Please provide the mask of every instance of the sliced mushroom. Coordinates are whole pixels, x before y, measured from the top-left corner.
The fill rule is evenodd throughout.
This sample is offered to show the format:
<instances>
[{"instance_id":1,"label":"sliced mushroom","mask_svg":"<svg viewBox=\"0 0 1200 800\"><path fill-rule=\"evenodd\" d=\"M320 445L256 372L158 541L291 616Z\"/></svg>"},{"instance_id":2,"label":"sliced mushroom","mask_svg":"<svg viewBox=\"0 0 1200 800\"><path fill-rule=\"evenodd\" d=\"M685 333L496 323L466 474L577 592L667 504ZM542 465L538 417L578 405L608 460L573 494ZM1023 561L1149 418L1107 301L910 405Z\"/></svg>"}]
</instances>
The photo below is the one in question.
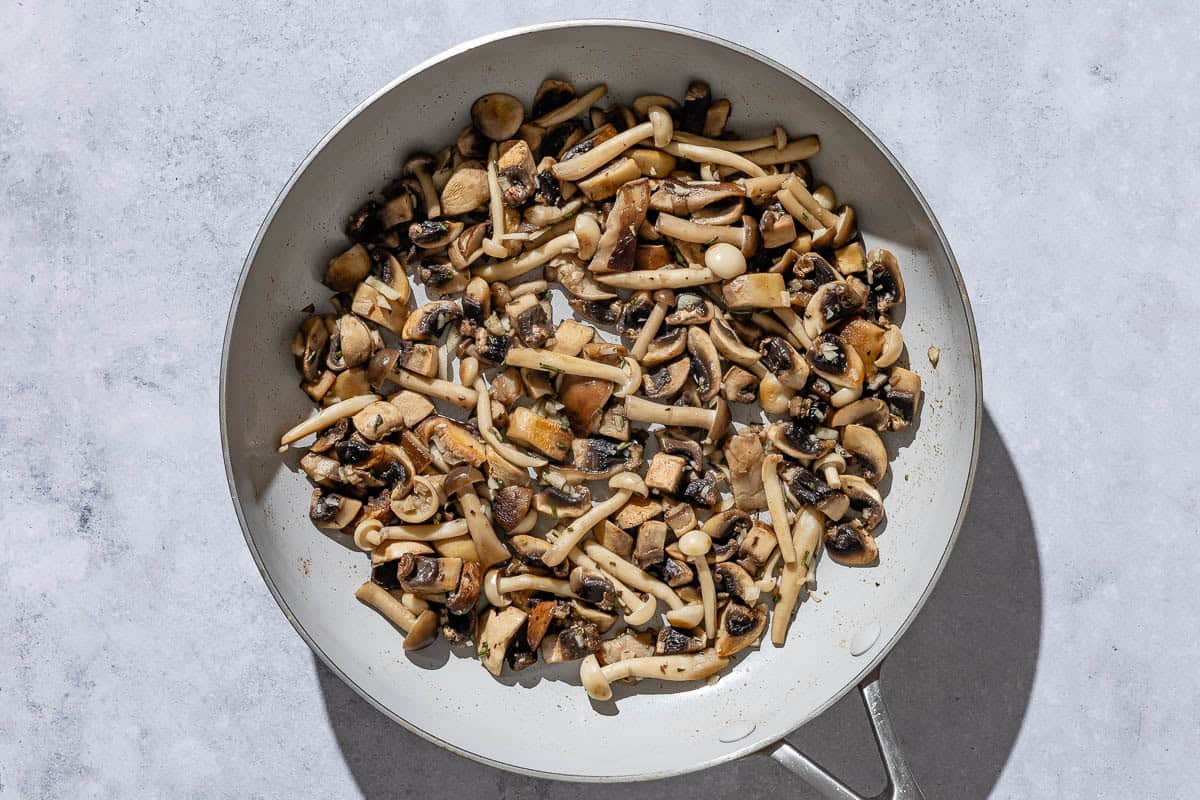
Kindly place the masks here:
<instances>
[{"instance_id":1,"label":"sliced mushroom","mask_svg":"<svg viewBox=\"0 0 1200 800\"><path fill-rule=\"evenodd\" d=\"M797 391L802 390L807 383L809 376L809 365L799 353L782 337L774 336L766 336L759 342L760 363L774 374L784 386Z\"/></svg>"},{"instance_id":2,"label":"sliced mushroom","mask_svg":"<svg viewBox=\"0 0 1200 800\"><path fill-rule=\"evenodd\" d=\"M852 424L847 426L842 430L841 445L854 458L854 463L863 477L872 484L878 484L886 472L888 463L886 449L877 433L871 429L860 425Z\"/></svg>"},{"instance_id":3,"label":"sliced mushroom","mask_svg":"<svg viewBox=\"0 0 1200 800\"><path fill-rule=\"evenodd\" d=\"M884 509L881 496L875 487L859 476L853 475L845 475L841 477L842 490L849 499L850 510L854 513L867 532L873 532L884 519Z\"/></svg>"},{"instance_id":4,"label":"sliced mushroom","mask_svg":"<svg viewBox=\"0 0 1200 800\"><path fill-rule=\"evenodd\" d=\"M564 520L577 518L587 512L592 507L592 497L590 489L585 485L556 487L551 485L546 487L535 495L533 499L533 507L540 513L548 516L555 520Z\"/></svg>"},{"instance_id":5,"label":"sliced mushroom","mask_svg":"<svg viewBox=\"0 0 1200 800\"><path fill-rule=\"evenodd\" d=\"M866 297L851 282L836 280L821 285L815 292L806 307L804 315L805 332L813 338L843 321L861 313L865 310Z\"/></svg>"},{"instance_id":6,"label":"sliced mushroom","mask_svg":"<svg viewBox=\"0 0 1200 800\"><path fill-rule=\"evenodd\" d=\"M457 558L451 558L404 554L397 560L397 573L401 587L404 591L419 594L431 594L452 591L457 587L464 561Z\"/></svg>"},{"instance_id":7,"label":"sliced mushroom","mask_svg":"<svg viewBox=\"0 0 1200 800\"><path fill-rule=\"evenodd\" d=\"M873 249L867 255L866 273L870 304L877 315L885 313L897 304L904 302L905 296L904 284L897 260L891 252L883 249Z\"/></svg>"},{"instance_id":8,"label":"sliced mushroom","mask_svg":"<svg viewBox=\"0 0 1200 800\"><path fill-rule=\"evenodd\" d=\"M756 605L750 608L736 602L730 602L725 607L718 624L715 639L715 646L718 656L729 657L748 647L756 645L766 628L767 616L765 607Z\"/></svg>"},{"instance_id":9,"label":"sliced mushroom","mask_svg":"<svg viewBox=\"0 0 1200 800\"><path fill-rule=\"evenodd\" d=\"M695 632L688 631L668 625L664 627L659 631L653 652L658 655L675 655L693 653L701 651L708 645L707 637L703 631Z\"/></svg>"},{"instance_id":10,"label":"sliced mushroom","mask_svg":"<svg viewBox=\"0 0 1200 800\"><path fill-rule=\"evenodd\" d=\"M613 610L616 606L616 591L611 579L601 571L580 566L576 566L570 573L569 584L573 592L582 600L607 610Z\"/></svg>"},{"instance_id":11,"label":"sliced mushroom","mask_svg":"<svg viewBox=\"0 0 1200 800\"><path fill-rule=\"evenodd\" d=\"M319 487L313 489L309 514L311 520L319 527L329 529L343 529L354 520L362 506L361 501L332 492L327 492Z\"/></svg>"},{"instance_id":12,"label":"sliced mushroom","mask_svg":"<svg viewBox=\"0 0 1200 800\"><path fill-rule=\"evenodd\" d=\"M874 538L864 527L860 521L856 519L848 522L830 523L824 533L825 550L834 561L847 566L870 566L878 561L878 548Z\"/></svg>"},{"instance_id":13,"label":"sliced mushroom","mask_svg":"<svg viewBox=\"0 0 1200 800\"><path fill-rule=\"evenodd\" d=\"M869 427L879 431L886 430L889 424L889 406L882 399L875 397L861 399L839 408L830 419L830 426L837 428L853 424Z\"/></svg>"},{"instance_id":14,"label":"sliced mushroom","mask_svg":"<svg viewBox=\"0 0 1200 800\"><path fill-rule=\"evenodd\" d=\"M582 300L593 302L614 299L617 295L595 281L591 273L582 261L574 257L569 256L564 258L557 259L552 263L556 264L558 282L574 296Z\"/></svg>"},{"instance_id":15,"label":"sliced mushroom","mask_svg":"<svg viewBox=\"0 0 1200 800\"><path fill-rule=\"evenodd\" d=\"M681 292L675 298L675 310L665 317L665 322L669 325L673 326L686 325L700 325L708 323L713 319L714 313L713 305L698 294L691 292Z\"/></svg>"},{"instance_id":16,"label":"sliced mushroom","mask_svg":"<svg viewBox=\"0 0 1200 800\"><path fill-rule=\"evenodd\" d=\"M542 641L541 652L543 661L551 664L577 660L590 655L599 649L601 631L595 623L581 620L564 627L557 635L547 637Z\"/></svg>"},{"instance_id":17,"label":"sliced mushroom","mask_svg":"<svg viewBox=\"0 0 1200 800\"><path fill-rule=\"evenodd\" d=\"M682 457L660 452L654 455L646 472L645 480L648 487L669 494L674 494L679 488L688 462Z\"/></svg>"},{"instance_id":18,"label":"sliced mushroom","mask_svg":"<svg viewBox=\"0 0 1200 800\"><path fill-rule=\"evenodd\" d=\"M831 333L826 333L814 338L813 347L806 353L813 371L836 386L854 388L861 387L864 375L864 365L856 350Z\"/></svg>"},{"instance_id":19,"label":"sliced mushroom","mask_svg":"<svg viewBox=\"0 0 1200 800\"><path fill-rule=\"evenodd\" d=\"M849 499L845 494L830 487L816 475L803 467L790 463L781 473L788 493L797 504L817 508L829 519L840 519L849 508Z\"/></svg>"},{"instance_id":20,"label":"sliced mushroom","mask_svg":"<svg viewBox=\"0 0 1200 800\"><path fill-rule=\"evenodd\" d=\"M748 273L734 278L725 282L722 288L722 292L726 305L731 311L782 308L788 307L790 303L782 275L775 273Z\"/></svg>"},{"instance_id":21,"label":"sliced mushroom","mask_svg":"<svg viewBox=\"0 0 1200 800\"><path fill-rule=\"evenodd\" d=\"M718 591L727 594L748 606L754 606L762 593L754 579L743 567L731 561L715 564L713 569L716 586Z\"/></svg>"},{"instance_id":22,"label":"sliced mushroom","mask_svg":"<svg viewBox=\"0 0 1200 800\"><path fill-rule=\"evenodd\" d=\"M744 189L734 183L680 180L672 177L660 182L649 199L650 207L656 210L677 215L684 215L693 213L716 203L744 197Z\"/></svg>"},{"instance_id":23,"label":"sliced mushroom","mask_svg":"<svg viewBox=\"0 0 1200 800\"><path fill-rule=\"evenodd\" d=\"M690 332L688 338L688 349L691 367L690 371L692 380L698 392L701 401L707 403L716 398L721 389L720 382L721 378L720 359L717 349L705 330L698 327Z\"/></svg>"},{"instance_id":24,"label":"sliced mushroom","mask_svg":"<svg viewBox=\"0 0 1200 800\"><path fill-rule=\"evenodd\" d=\"M907 428L915 418L921 395L921 378L916 372L900 367L894 367L891 371L885 390L885 394L889 415L889 425L892 430L902 430Z\"/></svg>"},{"instance_id":25,"label":"sliced mushroom","mask_svg":"<svg viewBox=\"0 0 1200 800\"><path fill-rule=\"evenodd\" d=\"M758 362L761 356L758 351L743 344L741 340L726 320L718 317L713 319L708 328L709 336L721 355L737 364L748 367Z\"/></svg>"},{"instance_id":26,"label":"sliced mushroom","mask_svg":"<svg viewBox=\"0 0 1200 800\"><path fill-rule=\"evenodd\" d=\"M563 460L571 450L573 438L569 426L546 418L525 407L518 407L510 414L506 434L508 439L538 451L556 460Z\"/></svg>"},{"instance_id":27,"label":"sliced mushroom","mask_svg":"<svg viewBox=\"0 0 1200 800\"><path fill-rule=\"evenodd\" d=\"M766 508L766 501L761 474L761 466L764 455L762 444L758 436L753 431L743 431L727 439L724 450L726 465L730 468L731 482L737 507L744 510L758 510Z\"/></svg>"},{"instance_id":28,"label":"sliced mushroom","mask_svg":"<svg viewBox=\"0 0 1200 800\"><path fill-rule=\"evenodd\" d=\"M456 302L448 300L438 300L429 302L412 312L405 323L401 335L402 339L420 342L427 342L439 338L448 326L462 317L462 311Z\"/></svg>"},{"instance_id":29,"label":"sliced mushroom","mask_svg":"<svg viewBox=\"0 0 1200 800\"><path fill-rule=\"evenodd\" d=\"M656 366L672 360L683 354L686 349L689 329L685 327L680 327L659 336L651 340L644 356L641 360L643 366Z\"/></svg>"},{"instance_id":30,"label":"sliced mushroom","mask_svg":"<svg viewBox=\"0 0 1200 800\"><path fill-rule=\"evenodd\" d=\"M691 374L693 364L691 360L686 358L681 358L656 370L644 373L642 389L645 397L656 401L663 402L669 401L679 394Z\"/></svg>"},{"instance_id":31,"label":"sliced mushroom","mask_svg":"<svg viewBox=\"0 0 1200 800\"><path fill-rule=\"evenodd\" d=\"M518 207L526 203L533 195L536 189L535 173L536 167L530 147L526 142L518 140L502 152L497 162L498 179L504 204L513 207Z\"/></svg>"},{"instance_id":32,"label":"sliced mushroom","mask_svg":"<svg viewBox=\"0 0 1200 800\"><path fill-rule=\"evenodd\" d=\"M524 624L528 616L526 612L514 606L510 606L502 609L490 608L484 614L478 636L477 653L486 669L495 676L499 676L503 668L505 657L509 644Z\"/></svg>"},{"instance_id":33,"label":"sliced mushroom","mask_svg":"<svg viewBox=\"0 0 1200 800\"><path fill-rule=\"evenodd\" d=\"M758 379L754 374L735 364L729 367L722 379L721 392L727 401L747 404L755 402L757 397Z\"/></svg>"},{"instance_id":34,"label":"sliced mushroom","mask_svg":"<svg viewBox=\"0 0 1200 800\"><path fill-rule=\"evenodd\" d=\"M777 540L774 530L766 524L760 521L753 521L749 532L745 534L739 542L737 563L752 574L758 574L776 550Z\"/></svg>"}]
</instances>

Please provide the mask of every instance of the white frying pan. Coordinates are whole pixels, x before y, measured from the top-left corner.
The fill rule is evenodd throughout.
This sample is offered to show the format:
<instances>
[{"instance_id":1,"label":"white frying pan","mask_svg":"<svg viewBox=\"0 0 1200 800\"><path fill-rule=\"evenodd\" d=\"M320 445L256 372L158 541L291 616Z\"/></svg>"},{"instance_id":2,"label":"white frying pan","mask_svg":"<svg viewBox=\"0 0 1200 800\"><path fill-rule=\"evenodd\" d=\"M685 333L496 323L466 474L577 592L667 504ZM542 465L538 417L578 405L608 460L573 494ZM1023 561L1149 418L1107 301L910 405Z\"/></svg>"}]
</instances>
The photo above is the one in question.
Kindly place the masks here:
<instances>
[{"instance_id":1,"label":"white frying pan","mask_svg":"<svg viewBox=\"0 0 1200 800\"><path fill-rule=\"evenodd\" d=\"M975 468L981 417L981 380L976 335L962 279L940 228L916 187L880 142L848 111L807 80L758 54L712 37L662 25L630 22L588 21L554 23L497 34L456 47L408 72L349 114L306 158L272 207L247 259L233 302L224 345L220 413L228 479L247 542L269 588L295 628L329 668L384 713L415 733L460 754L497 767L543 777L589 781L619 781L657 778L702 769L763 749L834 798L855 795L781 740L860 683L892 778L891 796L920 797L894 742L879 696L876 667L919 612L946 562L965 512ZM857 211L868 245L890 248L902 264L908 296L904 334L925 393L915 433L885 436L896 457L884 485L889 522L879 539L880 565L872 569L847 569L827 560L818 572L820 602L806 601L796 615L787 647L751 650L712 687L644 682L633 691L616 686L616 703L593 705L578 684L577 664L555 671L542 665L496 682L473 657L460 657L438 646L406 656L398 633L352 595L369 570L362 554L314 528L306 518L310 488L302 473L274 450L281 431L311 411L298 385L288 344L306 306L329 295L319 280L325 261L346 245L341 229L348 214L397 172L406 153L440 147L462 129L474 97L495 90L530 99L542 77L567 77L583 88L603 80L618 99L651 92L681 95L690 79L703 79L733 104L732 125L740 132L766 131L778 122L793 134L819 133L823 147L813 167ZM936 371L925 356L931 344L942 350Z\"/></svg>"}]
</instances>

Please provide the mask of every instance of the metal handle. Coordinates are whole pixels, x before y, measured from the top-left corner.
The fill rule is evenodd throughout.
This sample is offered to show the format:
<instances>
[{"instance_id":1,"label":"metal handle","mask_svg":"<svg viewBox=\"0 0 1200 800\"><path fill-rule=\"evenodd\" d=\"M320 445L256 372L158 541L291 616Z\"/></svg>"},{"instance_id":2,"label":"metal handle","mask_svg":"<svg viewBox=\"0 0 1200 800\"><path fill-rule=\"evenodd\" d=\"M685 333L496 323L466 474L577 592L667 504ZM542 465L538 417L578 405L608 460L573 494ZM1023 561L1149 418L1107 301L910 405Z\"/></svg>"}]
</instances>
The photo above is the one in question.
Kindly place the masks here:
<instances>
[{"instance_id":1,"label":"metal handle","mask_svg":"<svg viewBox=\"0 0 1200 800\"><path fill-rule=\"evenodd\" d=\"M887 784L882 792L870 800L924 800L924 796L911 772L902 752L883 699L880 681L880 670L878 665L858 686L870 720L874 735L887 775ZM787 743L781 740L762 751L799 776L829 800L866 800L814 761Z\"/></svg>"}]
</instances>

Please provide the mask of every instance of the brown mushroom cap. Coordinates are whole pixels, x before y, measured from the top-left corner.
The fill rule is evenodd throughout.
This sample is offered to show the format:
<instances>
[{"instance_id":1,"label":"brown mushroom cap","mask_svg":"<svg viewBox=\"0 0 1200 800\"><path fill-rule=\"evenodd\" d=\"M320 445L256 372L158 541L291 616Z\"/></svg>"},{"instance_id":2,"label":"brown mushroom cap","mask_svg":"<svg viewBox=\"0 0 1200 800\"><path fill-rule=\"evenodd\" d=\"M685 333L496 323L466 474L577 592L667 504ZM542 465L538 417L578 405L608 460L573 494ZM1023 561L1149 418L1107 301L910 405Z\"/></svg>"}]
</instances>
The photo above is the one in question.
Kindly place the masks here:
<instances>
[{"instance_id":1,"label":"brown mushroom cap","mask_svg":"<svg viewBox=\"0 0 1200 800\"><path fill-rule=\"evenodd\" d=\"M511 139L517 132L525 118L524 108L520 100L510 94L502 93L494 93L481 96L472 104L471 115L474 125L484 136L493 141L499 142Z\"/></svg>"},{"instance_id":2,"label":"brown mushroom cap","mask_svg":"<svg viewBox=\"0 0 1200 800\"><path fill-rule=\"evenodd\" d=\"M830 558L839 563L848 566L870 566L878 561L878 548L874 538L857 519L846 522L829 523L824 534L825 549Z\"/></svg>"},{"instance_id":3,"label":"brown mushroom cap","mask_svg":"<svg viewBox=\"0 0 1200 800\"><path fill-rule=\"evenodd\" d=\"M680 327L663 333L652 340L645 356L641 361L643 366L655 366L674 359L683 354L687 345L689 327Z\"/></svg>"},{"instance_id":4,"label":"brown mushroom cap","mask_svg":"<svg viewBox=\"0 0 1200 800\"><path fill-rule=\"evenodd\" d=\"M688 350L691 364L690 373L702 402L707 403L716 397L720 391L721 371L719 353L704 328L696 327L688 334Z\"/></svg>"},{"instance_id":5,"label":"brown mushroom cap","mask_svg":"<svg viewBox=\"0 0 1200 800\"><path fill-rule=\"evenodd\" d=\"M465 614L475 609L482 588L483 570L481 563L476 561L464 562L461 570L457 588L448 597L445 605L449 613L457 615Z\"/></svg>"},{"instance_id":6,"label":"brown mushroom cap","mask_svg":"<svg viewBox=\"0 0 1200 800\"><path fill-rule=\"evenodd\" d=\"M529 487L517 485L503 486L493 493L492 502L493 519L497 527L506 532L512 531L526 516L530 510L533 493Z\"/></svg>"}]
</instances>

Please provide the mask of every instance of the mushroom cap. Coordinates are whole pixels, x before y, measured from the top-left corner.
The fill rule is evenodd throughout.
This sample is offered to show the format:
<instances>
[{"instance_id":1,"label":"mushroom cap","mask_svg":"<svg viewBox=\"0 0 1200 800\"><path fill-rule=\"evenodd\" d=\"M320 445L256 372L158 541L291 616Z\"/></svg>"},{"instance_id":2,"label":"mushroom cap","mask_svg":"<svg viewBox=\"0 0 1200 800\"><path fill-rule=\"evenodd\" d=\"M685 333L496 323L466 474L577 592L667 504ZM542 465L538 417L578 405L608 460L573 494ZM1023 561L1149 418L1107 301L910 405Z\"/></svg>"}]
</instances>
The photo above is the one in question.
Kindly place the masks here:
<instances>
[{"instance_id":1,"label":"mushroom cap","mask_svg":"<svg viewBox=\"0 0 1200 800\"><path fill-rule=\"evenodd\" d=\"M475 126L484 136L493 141L499 142L511 139L517 132L525 118L524 108L520 100L510 94L502 93L493 93L480 96L471 106L471 117Z\"/></svg>"},{"instance_id":2,"label":"mushroom cap","mask_svg":"<svg viewBox=\"0 0 1200 800\"><path fill-rule=\"evenodd\" d=\"M501 568L493 568L484 575L483 586L484 593L489 603L493 606L498 608L502 608L511 604L511 599L500 592L499 583L501 576Z\"/></svg>"},{"instance_id":3,"label":"mushroom cap","mask_svg":"<svg viewBox=\"0 0 1200 800\"><path fill-rule=\"evenodd\" d=\"M714 540L720 541L739 536L749 530L751 523L750 515L745 511L737 508L731 508L713 515L703 523L702 530Z\"/></svg>"},{"instance_id":4,"label":"mushroom cap","mask_svg":"<svg viewBox=\"0 0 1200 800\"><path fill-rule=\"evenodd\" d=\"M615 474L608 482L609 487L614 491L629 491L640 496L644 497L648 496L648 490L642 477L638 473L628 471Z\"/></svg>"},{"instance_id":5,"label":"mushroom cap","mask_svg":"<svg viewBox=\"0 0 1200 800\"><path fill-rule=\"evenodd\" d=\"M744 366L752 365L760 360L759 352L745 345L727 321L715 316L708 328L709 335L713 343L721 354L734 363Z\"/></svg>"},{"instance_id":6,"label":"mushroom cap","mask_svg":"<svg viewBox=\"0 0 1200 800\"><path fill-rule=\"evenodd\" d=\"M678 395L683 388L690 374L691 366L690 360L681 358L655 370L643 375L643 393L646 398L660 402L666 402Z\"/></svg>"},{"instance_id":7,"label":"mushroom cap","mask_svg":"<svg viewBox=\"0 0 1200 800\"><path fill-rule=\"evenodd\" d=\"M469 561L462 565L459 581L455 590L446 598L446 609L452 614L464 614L474 610L481 592L483 572L481 562Z\"/></svg>"},{"instance_id":8,"label":"mushroom cap","mask_svg":"<svg viewBox=\"0 0 1200 800\"><path fill-rule=\"evenodd\" d=\"M836 428L854 424L871 427L877 430L885 430L888 424L889 416L888 405L881 399L874 396L857 400L838 409L831 418L829 424Z\"/></svg>"},{"instance_id":9,"label":"mushroom cap","mask_svg":"<svg viewBox=\"0 0 1200 800\"><path fill-rule=\"evenodd\" d=\"M719 242L710 246L705 252L705 265L718 277L724 280L732 279L744 273L747 267L746 258L740 249L733 245L725 242Z\"/></svg>"},{"instance_id":10,"label":"mushroom cap","mask_svg":"<svg viewBox=\"0 0 1200 800\"><path fill-rule=\"evenodd\" d=\"M589 697L595 700L606 701L612 699L612 692L610 684L605 676L597 658L593 653L583 658L580 667L580 680Z\"/></svg>"},{"instance_id":11,"label":"mushroom cap","mask_svg":"<svg viewBox=\"0 0 1200 800\"><path fill-rule=\"evenodd\" d=\"M859 514L861 523L866 531L871 532L884 520L884 508L881 496L875 487L859 476L853 475L844 475L841 479L843 492L849 499L850 508Z\"/></svg>"},{"instance_id":12,"label":"mushroom cap","mask_svg":"<svg viewBox=\"0 0 1200 800\"><path fill-rule=\"evenodd\" d=\"M417 617L416 621L405 637L403 643L404 651L415 651L432 644L437 638L439 627L439 617L435 612L427 608Z\"/></svg>"},{"instance_id":13,"label":"mushroom cap","mask_svg":"<svg viewBox=\"0 0 1200 800\"><path fill-rule=\"evenodd\" d=\"M427 168L434 163L434 157L430 154L421 152L410 155L405 161L403 165L403 170L406 175L413 175L420 168Z\"/></svg>"},{"instance_id":14,"label":"mushroom cap","mask_svg":"<svg viewBox=\"0 0 1200 800\"><path fill-rule=\"evenodd\" d=\"M864 478L873 484L877 484L886 472L888 466L887 451L879 435L872 429L856 424L849 424L842 431L841 444L844 449L854 456Z\"/></svg>"},{"instance_id":15,"label":"mushroom cap","mask_svg":"<svg viewBox=\"0 0 1200 800\"><path fill-rule=\"evenodd\" d=\"M754 578L744 567L729 561L714 565L714 580L719 591L723 591L749 605L756 603L761 594Z\"/></svg>"},{"instance_id":16,"label":"mushroom cap","mask_svg":"<svg viewBox=\"0 0 1200 800\"><path fill-rule=\"evenodd\" d=\"M646 354L640 361L643 366L655 366L674 359L684 353L689 335L689 327L681 327L662 333L652 340Z\"/></svg>"},{"instance_id":17,"label":"mushroom cap","mask_svg":"<svg viewBox=\"0 0 1200 800\"><path fill-rule=\"evenodd\" d=\"M710 536L702 530L694 530L679 537L679 547L682 553L692 558L702 557L712 549L712 540Z\"/></svg>"},{"instance_id":18,"label":"mushroom cap","mask_svg":"<svg viewBox=\"0 0 1200 800\"><path fill-rule=\"evenodd\" d=\"M495 525L505 532L511 532L524 520L529 511L532 498L532 491L528 486L511 485L502 487L494 492L492 498L492 514Z\"/></svg>"}]
</instances>

